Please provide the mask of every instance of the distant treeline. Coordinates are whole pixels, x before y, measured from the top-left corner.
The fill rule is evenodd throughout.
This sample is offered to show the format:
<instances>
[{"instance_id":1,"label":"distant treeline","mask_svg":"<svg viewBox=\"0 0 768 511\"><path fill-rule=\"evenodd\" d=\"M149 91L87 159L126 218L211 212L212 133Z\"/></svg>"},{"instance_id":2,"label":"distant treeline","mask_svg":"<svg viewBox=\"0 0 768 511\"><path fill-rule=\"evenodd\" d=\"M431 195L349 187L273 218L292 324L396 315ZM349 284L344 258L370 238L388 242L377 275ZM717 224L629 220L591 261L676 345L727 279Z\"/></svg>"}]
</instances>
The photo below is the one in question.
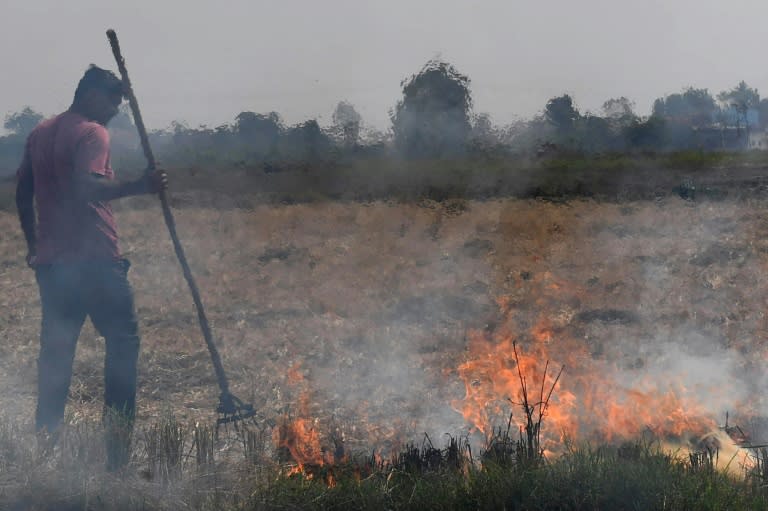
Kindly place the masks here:
<instances>
[{"instance_id":1,"label":"distant treeline","mask_svg":"<svg viewBox=\"0 0 768 511\"><path fill-rule=\"evenodd\" d=\"M402 96L390 113L391 127L386 133L367 128L353 105L342 100L336 107L330 126L322 127L314 119L292 126L286 126L278 113L242 112L230 123L215 127L201 126L194 128L175 122L166 129L153 131L149 137L158 156L167 166L205 167L213 165L259 167L268 172L278 172L284 168L330 163L339 159L398 158L412 160L462 158L478 153L505 156L544 157L574 154L587 155L630 152L729 151L748 149L768 149L768 99L760 99L758 91L743 82L714 96L706 89L690 87L655 100L650 116L637 116L634 103L625 97L607 99L599 113L580 112L573 98L567 94L549 99L538 117L504 126L495 126L489 114L474 112L469 78L445 61L431 60L417 73L401 82ZM4 125L9 134L0 138L0 175L11 174L20 161L26 136L43 116L28 106L6 117ZM129 111L125 108L109 125L113 141L113 157L116 166L141 167L142 157Z\"/></svg>"}]
</instances>

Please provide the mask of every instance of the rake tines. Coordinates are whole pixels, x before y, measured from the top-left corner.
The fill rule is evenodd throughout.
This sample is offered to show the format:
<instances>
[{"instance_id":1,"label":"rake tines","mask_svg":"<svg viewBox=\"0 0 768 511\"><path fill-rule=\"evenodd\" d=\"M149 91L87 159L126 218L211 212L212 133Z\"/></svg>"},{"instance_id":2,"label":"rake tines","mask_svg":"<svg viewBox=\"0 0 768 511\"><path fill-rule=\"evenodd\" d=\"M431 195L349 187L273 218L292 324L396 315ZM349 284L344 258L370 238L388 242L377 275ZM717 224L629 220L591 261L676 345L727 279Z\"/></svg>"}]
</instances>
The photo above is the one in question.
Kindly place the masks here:
<instances>
[{"instance_id":1,"label":"rake tines","mask_svg":"<svg viewBox=\"0 0 768 511\"><path fill-rule=\"evenodd\" d=\"M245 403L240 399L228 392L220 394L220 400L217 409L218 417L216 423L217 432L221 425L233 424L234 428L238 431L238 423L250 419L255 425L255 418L256 412L252 404Z\"/></svg>"}]
</instances>

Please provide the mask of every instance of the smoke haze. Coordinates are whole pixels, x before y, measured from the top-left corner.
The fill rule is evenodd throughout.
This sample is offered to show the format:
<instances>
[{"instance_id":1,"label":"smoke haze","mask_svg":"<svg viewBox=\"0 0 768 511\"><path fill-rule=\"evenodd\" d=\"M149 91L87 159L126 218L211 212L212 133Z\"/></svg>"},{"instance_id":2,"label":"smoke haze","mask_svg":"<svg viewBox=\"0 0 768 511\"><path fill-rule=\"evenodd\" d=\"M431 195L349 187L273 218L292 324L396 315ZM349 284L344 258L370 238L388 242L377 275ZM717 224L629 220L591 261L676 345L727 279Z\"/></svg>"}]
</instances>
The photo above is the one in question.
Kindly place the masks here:
<instances>
[{"instance_id":1,"label":"smoke haze","mask_svg":"<svg viewBox=\"0 0 768 511\"><path fill-rule=\"evenodd\" d=\"M115 67L104 33L110 26L118 32L149 129L165 128L173 119L214 126L229 121L240 111L279 111L290 125L312 117L327 125L338 100L348 100L358 108L365 122L382 130L388 126L388 113L399 98L399 82L417 71L429 59L438 55L472 78L476 111L491 113L495 122L504 123L540 112L548 98L567 92L574 97L582 111L598 111L604 100L624 95L636 102L639 114L649 114L652 100L691 84L719 92L741 79L762 91L768 87L768 73L760 63L760 48L768 47L768 33L762 28L768 16L768 4L755 0L704 3L691 0L637 3L591 0L575 3L562 0L545 3L489 1L479 5L426 0L415 4L401 0L383 3L335 1L251 2L232 0L219 5L171 0L159 3L143 0L129 4L77 0L64 4L47 0L38 3L4 2L0 30L0 61L3 65L0 87L0 114L15 112L26 104L49 115L68 107L77 80L90 62Z\"/></svg>"}]
</instances>

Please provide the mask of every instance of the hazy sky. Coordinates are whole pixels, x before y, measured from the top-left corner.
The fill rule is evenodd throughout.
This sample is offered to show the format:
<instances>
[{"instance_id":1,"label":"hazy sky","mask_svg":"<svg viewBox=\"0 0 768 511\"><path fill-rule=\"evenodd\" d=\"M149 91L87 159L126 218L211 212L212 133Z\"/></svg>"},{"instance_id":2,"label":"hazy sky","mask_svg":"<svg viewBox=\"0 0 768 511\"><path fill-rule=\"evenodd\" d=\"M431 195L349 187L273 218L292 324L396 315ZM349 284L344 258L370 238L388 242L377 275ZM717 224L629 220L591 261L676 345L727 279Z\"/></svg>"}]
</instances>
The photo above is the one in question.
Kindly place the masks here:
<instances>
[{"instance_id":1,"label":"hazy sky","mask_svg":"<svg viewBox=\"0 0 768 511\"><path fill-rule=\"evenodd\" d=\"M648 114L653 99L691 85L718 92L744 80L768 96L768 3L764 0L484 0L466 1L438 0L313 0L293 1L101 0L0 0L0 115L19 110L24 104L50 115L68 107L77 81L89 63L115 68L104 30L116 29L148 128L163 128L176 118L193 125L229 123L239 111L278 111L290 125L316 116L321 124L330 124L332 110L340 99L354 104L367 124L388 128L388 112L400 97L400 81L418 71L428 59L439 56L470 77L476 112L488 112L498 124L537 114L550 97L568 92L582 111L598 112L604 100L623 95L636 102L638 113Z\"/></svg>"}]
</instances>

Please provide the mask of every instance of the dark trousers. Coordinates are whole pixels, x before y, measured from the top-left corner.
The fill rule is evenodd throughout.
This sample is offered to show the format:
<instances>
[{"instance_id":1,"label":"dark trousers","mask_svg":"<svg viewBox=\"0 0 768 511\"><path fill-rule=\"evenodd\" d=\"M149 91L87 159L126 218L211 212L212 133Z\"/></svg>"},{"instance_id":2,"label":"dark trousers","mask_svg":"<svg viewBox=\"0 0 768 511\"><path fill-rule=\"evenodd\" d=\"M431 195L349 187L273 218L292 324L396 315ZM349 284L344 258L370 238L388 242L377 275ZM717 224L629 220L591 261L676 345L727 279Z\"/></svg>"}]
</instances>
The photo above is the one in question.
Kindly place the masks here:
<instances>
[{"instance_id":1,"label":"dark trousers","mask_svg":"<svg viewBox=\"0 0 768 511\"><path fill-rule=\"evenodd\" d=\"M88 315L97 330L106 340L106 353L104 371L105 393L105 419L117 419L130 431L135 413L137 366L140 342L132 292L126 276L130 265L127 260L41 265L35 269L42 303L42 321L38 367L38 400L36 412L36 425L38 430L57 431L63 419L65 405L70 385L76 344L85 319Z\"/></svg>"}]
</instances>

